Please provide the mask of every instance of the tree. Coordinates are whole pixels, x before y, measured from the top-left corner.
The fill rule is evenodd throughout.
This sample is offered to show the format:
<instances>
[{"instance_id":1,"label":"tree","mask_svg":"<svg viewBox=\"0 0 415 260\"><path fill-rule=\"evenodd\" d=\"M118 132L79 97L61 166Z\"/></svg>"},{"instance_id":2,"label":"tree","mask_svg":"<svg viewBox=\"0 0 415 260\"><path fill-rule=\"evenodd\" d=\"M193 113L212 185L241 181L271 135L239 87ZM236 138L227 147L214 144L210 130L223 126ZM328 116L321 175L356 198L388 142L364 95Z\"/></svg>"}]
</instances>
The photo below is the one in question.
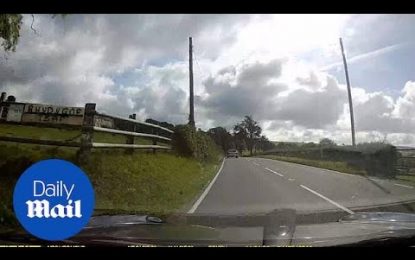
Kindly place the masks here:
<instances>
[{"instance_id":1,"label":"tree","mask_svg":"<svg viewBox=\"0 0 415 260\"><path fill-rule=\"evenodd\" d=\"M319 146L325 147L329 147L336 146L336 143L332 140L328 138L324 138L322 139L321 139L319 143L321 145Z\"/></svg>"},{"instance_id":2,"label":"tree","mask_svg":"<svg viewBox=\"0 0 415 260\"><path fill-rule=\"evenodd\" d=\"M258 139L260 138L262 130L261 128L256 121L252 119L252 116L245 116L244 120L240 123L236 125L235 125L234 129L235 135L244 140L247 146L251 156L253 155L253 149Z\"/></svg>"},{"instance_id":3,"label":"tree","mask_svg":"<svg viewBox=\"0 0 415 260\"><path fill-rule=\"evenodd\" d=\"M207 131L208 135L214 140L216 144L222 148L224 152L225 152L233 146L232 143L232 136L225 128L221 127L214 127L216 128L212 128Z\"/></svg>"},{"instance_id":4,"label":"tree","mask_svg":"<svg viewBox=\"0 0 415 260\"><path fill-rule=\"evenodd\" d=\"M1 44L5 51L7 52L11 51L15 51L16 46L18 42L18 40L20 36L20 29L22 24L22 20L23 16L20 14L0 14L0 36L3 40Z\"/></svg>"},{"instance_id":5,"label":"tree","mask_svg":"<svg viewBox=\"0 0 415 260\"><path fill-rule=\"evenodd\" d=\"M20 30L23 22L23 18L22 14L0 14L0 38L4 41L2 41L1 45L6 52L11 52L9 51L15 52L17 44L20 37ZM34 17L32 13L32 23L30 27L36 34L36 32L33 27ZM59 14L63 19L67 14ZM53 14L51 18L55 18L58 14Z\"/></svg>"},{"instance_id":6,"label":"tree","mask_svg":"<svg viewBox=\"0 0 415 260\"><path fill-rule=\"evenodd\" d=\"M234 146L238 151L242 151L246 149L245 139L246 135L245 131L241 128L239 126L235 126L233 131L232 142Z\"/></svg>"},{"instance_id":7,"label":"tree","mask_svg":"<svg viewBox=\"0 0 415 260\"><path fill-rule=\"evenodd\" d=\"M274 148L275 148L275 144L273 142L269 141L269 139L264 135L262 135L259 140L259 149L263 151L270 150Z\"/></svg>"}]
</instances>

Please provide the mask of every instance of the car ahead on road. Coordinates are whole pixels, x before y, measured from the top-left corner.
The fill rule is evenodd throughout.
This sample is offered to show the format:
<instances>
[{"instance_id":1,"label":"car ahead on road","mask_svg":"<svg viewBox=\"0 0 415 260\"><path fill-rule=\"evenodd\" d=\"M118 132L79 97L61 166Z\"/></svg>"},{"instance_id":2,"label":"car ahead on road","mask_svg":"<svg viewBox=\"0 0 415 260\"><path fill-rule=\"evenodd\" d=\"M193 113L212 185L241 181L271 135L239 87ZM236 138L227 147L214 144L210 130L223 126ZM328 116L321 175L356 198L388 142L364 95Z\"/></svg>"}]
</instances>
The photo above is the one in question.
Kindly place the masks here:
<instances>
[{"instance_id":1,"label":"car ahead on road","mask_svg":"<svg viewBox=\"0 0 415 260\"><path fill-rule=\"evenodd\" d=\"M226 156L228 157L226 158L235 157L233 158L238 158L239 156L239 152L235 149L229 149L227 152Z\"/></svg>"}]
</instances>

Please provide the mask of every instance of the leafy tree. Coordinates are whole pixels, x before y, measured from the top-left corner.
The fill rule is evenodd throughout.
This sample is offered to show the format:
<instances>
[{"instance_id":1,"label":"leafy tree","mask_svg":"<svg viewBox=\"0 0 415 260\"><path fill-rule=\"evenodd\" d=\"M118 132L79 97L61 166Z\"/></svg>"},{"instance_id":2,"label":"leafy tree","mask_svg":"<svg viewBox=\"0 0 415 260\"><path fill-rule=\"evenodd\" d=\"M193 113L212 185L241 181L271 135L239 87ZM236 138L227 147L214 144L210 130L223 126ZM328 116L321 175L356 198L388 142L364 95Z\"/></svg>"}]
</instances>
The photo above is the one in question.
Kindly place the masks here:
<instances>
[{"instance_id":1,"label":"leafy tree","mask_svg":"<svg viewBox=\"0 0 415 260\"><path fill-rule=\"evenodd\" d=\"M250 152L251 157L253 154L253 149L258 139L260 138L262 130L261 128L255 120L253 120L251 116L245 116L244 120L240 123L236 125L235 125L234 129L235 135L236 136L240 139L244 140L247 147Z\"/></svg>"},{"instance_id":2,"label":"leafy tree","mask_svg":"<svg viewBox=\"0 0 415 260\"><path fill-rule=\"evenodd\" d=\"M212 128L207 131L208 135L214 140L216 144L222 148L224 152L225 152L233 146L232 143L232 136L225 128L221 127L214 127L216 128Z\"/></svg>"},{"instance_id":3,"label":"leafy tree","mask_svg":"<svg viewBox=\"0 0 415 260\"><path fill-rule=\"evenodd\" d=\"M0 14L0 37L2 41L1 45L6 52L11 52L9 51L15 52L18 41L20 37L20 32L23 21L22 22L23 18L22 14ZM61 16L63 19L67 14L55 14L51 16L54 18L57 16ZM32 13L32 19L31 29L36 33L33 27L34 17Z\"/></svg>"},{"instance_id":4,"label":"leafy tree","mask_svg":"<svg viewBox=\"0 0 415 260\"><path fill-rule=\"evenodd\" d=\"M1 44L5 51L7 52L11 51L15 51L18 40L20 36L20 29L22 24L22 20L23 16L20 14L0 14L0 36L3 40Z\"/></svg>"},{"instance_id":5,"label":"leafy tree","mask_svg":"<svg viewBox=\"0 0 415 260\"><path fill-rule=\"evenodd\" d=\"M321 139L319 143L321 145L319 146L325 147L329 147L336 146L336 143L332 140L328 138L324 138L322 139Z\"/></svg>"},{"instance_id":6,"label":"leafy tree","mask_svg":"<svg viewBox=\"0 0 415 260\"><path fill-rule=\"evenodd\" d=\"M275 144L273 142L269 141L269 139L264 135L262 135L259 140L259 149L263 151L271 150L271 149L275 148Z\"/></svg>"}]
</instances>

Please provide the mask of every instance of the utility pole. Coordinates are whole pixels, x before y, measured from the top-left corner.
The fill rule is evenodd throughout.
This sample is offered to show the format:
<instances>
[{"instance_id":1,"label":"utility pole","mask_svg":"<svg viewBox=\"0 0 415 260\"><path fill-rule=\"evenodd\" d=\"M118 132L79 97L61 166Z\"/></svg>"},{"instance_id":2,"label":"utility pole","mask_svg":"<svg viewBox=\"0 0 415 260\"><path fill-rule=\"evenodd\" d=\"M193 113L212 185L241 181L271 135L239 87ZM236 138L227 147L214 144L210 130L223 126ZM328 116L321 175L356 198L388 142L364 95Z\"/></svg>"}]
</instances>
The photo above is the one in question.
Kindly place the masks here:
<instances>
[{"instance_id":1,"label":"utility pole","mask_svg":"<svg viewBox=\"0 0 415 260\"><path fill-rule=\"evenodd\" d=\"M190 99L189 106L190 110L189 117L189 124L193 127L195 127L194 112L194 102L193 83L193 57L192 52L193 54L192 47L192 37L189 37L189 87Z\"/></svg>"},{"instance_id":2,"label":"utility pole","mask_svg":"<svg viewBox=\"0 0 415 260\"><path fill-rule=\"evenodd\" d=\"M347 86L348 94L349 106L351 125L352 142L353 148L356 144L355 143L355 134L354 117L352 100L350 82L348 73L348 69L343 45L342 38L340 38L340 43L343 60L344 65L345 69L345 73Z\"/></svg>"}]
</instances>

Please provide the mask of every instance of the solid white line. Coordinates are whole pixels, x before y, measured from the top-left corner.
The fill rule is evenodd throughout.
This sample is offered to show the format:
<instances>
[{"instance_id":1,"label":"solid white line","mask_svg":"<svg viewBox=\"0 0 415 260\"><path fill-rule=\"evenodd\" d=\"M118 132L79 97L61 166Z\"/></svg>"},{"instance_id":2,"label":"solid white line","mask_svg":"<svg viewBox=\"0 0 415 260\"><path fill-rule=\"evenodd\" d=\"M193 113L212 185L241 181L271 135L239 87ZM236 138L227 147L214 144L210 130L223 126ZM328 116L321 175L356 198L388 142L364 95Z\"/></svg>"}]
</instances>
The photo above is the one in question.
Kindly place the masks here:
<instances>
[{"instance_id":1,"label":"solid white line","mask_svg":"<svg viewBox=\"0 0 415 260\"><path fill-rule=\"evenodd\" d=\"M284 177L284 175L283 175L268 168L264 168L267 170L278 175L282 177Z\"/></svg>"},{"instance_id":2,"label":"solid white line","mask_svg":"<svg viewBox=\"0 0 415 260\"><path fill-rule=\"evenodd\" d=\"M354 212L332 200L326 197L311 189L303 185L300 185L301 187L318 196L322 198L339 208L349 213L349 214L353 214Z\"/></svg>"},{"instance_id":3,"label":"solid white line","mask_svg":"<svg viewBox=\"0 0 415 260\"><path fill-rule=\"evenodd\" d=\"M410 186L399 184L394 183L394 185L403 187L413 189L413 188L414 187Z\"/></svg>"},{"instance_id":4,"label":"solid white line","mask_svg":"<svg viewBox=\"0 0 415 260\"><path fill-rule=\"evenodd\" d=\"M213 180L210 183L199 198L194 204L190 210L188 212L189 214L193 214L196 210L197 208L206 196L215 182L220 173L221 172L224 165L225 159L223 159L221 166Z\"/></svg>"}]
</instances>

